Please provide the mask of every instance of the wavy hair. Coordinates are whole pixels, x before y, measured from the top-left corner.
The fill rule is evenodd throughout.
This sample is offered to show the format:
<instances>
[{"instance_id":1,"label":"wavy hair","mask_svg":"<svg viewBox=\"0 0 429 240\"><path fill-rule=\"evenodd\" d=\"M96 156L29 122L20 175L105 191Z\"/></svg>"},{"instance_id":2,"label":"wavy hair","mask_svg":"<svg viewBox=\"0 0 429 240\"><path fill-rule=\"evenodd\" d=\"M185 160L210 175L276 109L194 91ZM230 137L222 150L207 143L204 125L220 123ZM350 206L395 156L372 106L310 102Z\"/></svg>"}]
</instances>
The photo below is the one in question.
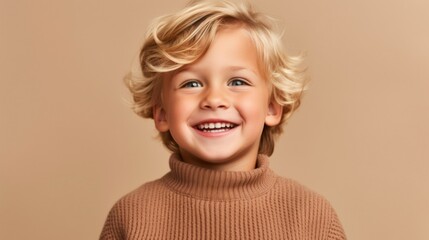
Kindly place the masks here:
<instances>
[{"instance_id":1,"label":"wavy hair","mask_svg":"<svg viewBox=\"0 0 429 240\"><path fill-rule=\"evenodd\" d=\"M269 155L273 154L275 138L282 133L284 123L300 105L301 96L306 84L306 79L305 69L301 67L302 56L292 57L285 54L282 48L281 37L274 31L274 24L271 18L254 10L250 4L246 3L239 4L224 0L220 1L206 0L200 1L191 1L185 8L178 12L157 18L153 21L148 30L140 54L140 66L143 74L139 77L131 73L126 76L124 80L133 97L133 110L139 115L145 118L153 118L153 107L160 105L162 101L161 94L163 74L171 72L196 61L205 54L219 30L228 25L239 24L246 29L255 45L259 59L258 59L267 81L271 82L272 90L271 97L284 108L281 122L276 126L264 126L259 148L259 153ZM179 148L169 131L159 133L164 145L173 152L177 152Z\"/></svg>"}]
</instances>

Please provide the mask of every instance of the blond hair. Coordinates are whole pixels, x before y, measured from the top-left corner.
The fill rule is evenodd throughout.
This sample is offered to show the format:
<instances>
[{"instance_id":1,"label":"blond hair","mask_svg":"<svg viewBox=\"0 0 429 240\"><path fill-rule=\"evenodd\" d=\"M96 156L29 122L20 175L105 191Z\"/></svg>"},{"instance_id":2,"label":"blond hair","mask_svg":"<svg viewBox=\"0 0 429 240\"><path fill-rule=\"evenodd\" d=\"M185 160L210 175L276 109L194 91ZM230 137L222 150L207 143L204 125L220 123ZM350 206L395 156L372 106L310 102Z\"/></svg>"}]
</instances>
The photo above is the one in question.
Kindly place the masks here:
<instances>
[{"instance_id":1,"label":"blond hair","mask_svg":"<svg viewBox=\"0 0 429 240\"><path fill-rule=\"evenodd\" d=\"M125 79L126 84L131 92L134 100L133 110L139 115L145 118L153 118L153 107L162 105L161 92L163 74L171 72L196 61L205 54L219 29L225 26L238 23L249 32L251 38L255 45L258 54L260 66L265 74L266 80L270 82L272 86L271 97L284 108L281 122L276 126L264 126L259 148L259 153L269 155L273 154L275 137L283 132L282 125L300 105L300 98L306 82L305 72L301 67L302 57L288 57L283 53L280 36L274 33L272 22L270 18L256 11L248 4L236 4L227 0L219 1L203 0L190 2L184 9L176 13L160 17L154 20L148 31L142 48L140 52L140 66L144 77L139 77L129 74ZM173 152L177 152L179 147L172 137L169 131L160 133L161 138L165 146Z\"/></svg>"}]
</instances>

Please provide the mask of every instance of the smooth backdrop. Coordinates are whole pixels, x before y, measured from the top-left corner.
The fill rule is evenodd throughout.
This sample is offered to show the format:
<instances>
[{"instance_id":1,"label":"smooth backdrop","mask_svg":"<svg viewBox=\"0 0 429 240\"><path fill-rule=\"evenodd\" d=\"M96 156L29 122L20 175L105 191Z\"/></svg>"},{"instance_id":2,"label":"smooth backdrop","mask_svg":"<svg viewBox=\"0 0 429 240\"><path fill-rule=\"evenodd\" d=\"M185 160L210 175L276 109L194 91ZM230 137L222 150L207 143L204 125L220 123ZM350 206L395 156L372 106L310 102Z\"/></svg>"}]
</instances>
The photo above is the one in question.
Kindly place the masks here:
<instances>
[{"instance_id":1,"label":"smooth backdrop","mask_svg":"<svg viewBox=\"0 0 429 240\"><path fill-rule=\"evenodd\" d=\"M130 98L121 80L131 67L138 53L146 27L152 18L181 8L186 1L159 0L155 1L133 0L116 1L86 0L0 0L0 239L14 240L35 239L97 239L109 209L117 199L147 181L158 178L168 171L168 153L155 138L156 134L151 121L140 119L132 113L127 102ZM292 55L307 50L312 82L303 100L302 106L289 122L272 158L271 165L278 174L295 179L322 194L334 205L350 239L429 240L429 44L429 1L367 0L356 1L328 0L324 1L258 0L255 4L257 8L275 17L284 29L284 41L287 49Z\"/></svg>"}]
</instances>

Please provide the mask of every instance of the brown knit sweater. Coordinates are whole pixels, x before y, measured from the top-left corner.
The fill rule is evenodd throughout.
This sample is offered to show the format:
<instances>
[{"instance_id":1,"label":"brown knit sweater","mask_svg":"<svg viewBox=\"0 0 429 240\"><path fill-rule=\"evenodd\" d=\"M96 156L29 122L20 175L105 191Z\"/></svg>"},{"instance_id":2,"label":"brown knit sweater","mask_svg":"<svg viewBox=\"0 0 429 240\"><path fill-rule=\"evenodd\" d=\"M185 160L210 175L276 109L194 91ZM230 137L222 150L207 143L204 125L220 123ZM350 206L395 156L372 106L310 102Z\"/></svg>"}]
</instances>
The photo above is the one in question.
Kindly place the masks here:
<instances>
[{"instance_id":1,"label":"brown knit sweater","mask_svg":"<svg viewBox=\"0 0 429 240\"><path fill-rule=\"evenodd\" d=\"M268 168L268 157L262 155L258 157L257 168L251 171L243 172L216 171L202 168L182 162L177 156L172 155L170 162L171 171L160 179L144 184L118 201L109 213L100 237L101 240L144 239L223 239L227 240L238 239L345 239L344 233L336 214L330 205L324 198L291 180L280 177Z\"/></svg>"}]
</instances>

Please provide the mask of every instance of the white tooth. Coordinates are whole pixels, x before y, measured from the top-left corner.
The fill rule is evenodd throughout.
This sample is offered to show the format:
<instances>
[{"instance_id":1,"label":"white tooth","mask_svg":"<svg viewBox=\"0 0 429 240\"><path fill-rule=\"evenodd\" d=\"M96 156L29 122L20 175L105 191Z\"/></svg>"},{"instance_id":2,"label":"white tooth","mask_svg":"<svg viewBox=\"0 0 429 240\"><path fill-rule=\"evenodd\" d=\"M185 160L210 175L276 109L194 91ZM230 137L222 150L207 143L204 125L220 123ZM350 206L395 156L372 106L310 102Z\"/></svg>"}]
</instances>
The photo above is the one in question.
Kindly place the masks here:
<instances>
[{"instance_id":1,"label":"white tooth","mask_svg":"<svg viewBox=\"0 0 429 240\"><path fill-rule=\"evenodd\" d=\"M227 125L224 123L222 123L221 126L223 128Z\"/></svg>"},{"instance_id":2,"label":"white tooth","mask_svg":"<svg viewBox=\"0 0 429 240\"><path fill-rule=\"evenodd\" d=\"M209 126L206 122L204 125L204 129L205 127L206 129L210 127Z\"/></svg>"},{"instance_id":3,"label":"white tooth","mask_svg":"<svg viewBox=\"0 0 429 240\"><path fill-rule=\"evenodd\" d=\"M209 128L212 129L216 126L215 125L214 123L209 123Z\"/></svg>"},{"instance_id":4,"label":"white tooth","mask_svg":"<svg viewBox=\"0 0 429 240\"><path fill-rule=\"evenodd\" d=\"M226 127L230 128L230 125L232 124L229 123L224 124L226 125Z\"/></svg>"},{"instance_id":5,"label":"white tooth","mask_svg":"<svg viewBox=\"0 0 429 240\"><path fill-rule=\"evenodd\" d=\"M203 129L204 127L204 125L203 124L199 124L198 127L199 129Z\"/></svg>"},{"instance_id":6,"label":"white tooth","mask_svg":"<svg viewBox=\"0 0 429 240\"><path fill-rule=\"evenodd\" d=\"M216 123L215 126L217 128L221 128L222 123L221 125L221 123Z\"/></svg>"}]
</instances>

